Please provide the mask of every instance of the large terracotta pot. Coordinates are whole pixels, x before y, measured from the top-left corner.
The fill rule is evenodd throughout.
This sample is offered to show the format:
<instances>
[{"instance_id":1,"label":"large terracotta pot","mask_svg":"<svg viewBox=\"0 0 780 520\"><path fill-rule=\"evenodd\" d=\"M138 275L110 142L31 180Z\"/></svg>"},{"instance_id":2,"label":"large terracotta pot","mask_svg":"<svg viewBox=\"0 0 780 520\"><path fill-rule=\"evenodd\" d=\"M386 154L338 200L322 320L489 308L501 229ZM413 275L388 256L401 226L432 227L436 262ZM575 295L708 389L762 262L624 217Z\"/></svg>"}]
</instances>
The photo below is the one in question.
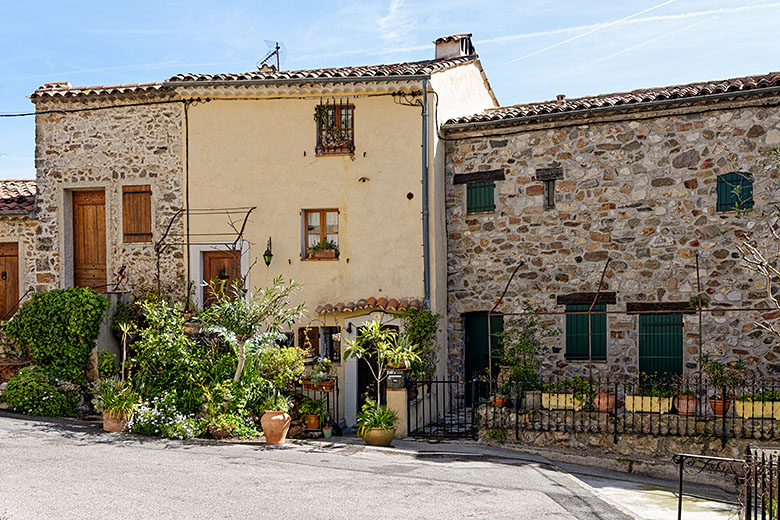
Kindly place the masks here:
<instances>
[{"instance_id":1,"label":"large terracotta pot","mask_svg":"<svg viewBox=\"0 0 780 520\"><path fill-rule=\"evenodd\" d=\"M594 406L597 412L604 413L608 413L614 411L616 402L616 396L614 392L603 391L605 392L599 392L595 395L594 400Z\"/></svg>"},{"instance_id":2,"label":"large terracotta pot","mask_svg":"<svg viewBox=\"0 0 780 520\"><path fill-rule=\"evenodd\" d=\"M696 412L697 400L697 396L687 395L679 395L675 397L674 404L677 411L679 415L684 416L694 416Z\"/></svg>"},{"instance_id":3,"label":"large terracotta pot","mask_svg":"<svg viewBox=\"0 0 780 520\"><path fill-rule=\"evenodd\" d=\"M305 415L303 416L305 427L306 429L311 430L316 430L320 429L320 416L316 415Z\"/></svg>"},{"instance_id":4,"label":"large terracotta pot","mask_svg":"<svg viewBox=\"0 0 780 520\"><path fill-rule=\"evenodd\" d=\"M103 430L110 432L121 432L128 431L128 423L131 417L131 414L124 414L117 417L111 415L108 411L104 411L102 415L103 417Z\"/></svg>"},{"instance_id":5,"label":"large terracotta pot","mask_svg":"<svg viewBox=\"0 0 780 520\"><path fill-rule=\"evenodd\" d=\"M719 417L725 416L728 412L730 406L731 400L729 399L709 399L709 400L714 416Z\"/></svg>"},{"instance_id":6,"label":"large terracotta pot","mask_svg":"<svg viewBox=\"0 0 780 520\"><path fill-rule=\"evenodd\" d=\"M386 447L391 445L395 432L395 428L390 429L378 428L370 428L363 433L363 438L368 445Z\"/></svg>"},{"instance_id":7,"label":"large terracotta pot","mask_svg":"<svg viewBox=\"0 0 780 520\"><path fill-rule=\"evenodd\" d=\"M272 411L270 410L265 412L261 418L261 426L266 438L266 444L273 445L279 445L284 444L291 422L290 414L280 411Z\"/></svg>"}]
</instances>

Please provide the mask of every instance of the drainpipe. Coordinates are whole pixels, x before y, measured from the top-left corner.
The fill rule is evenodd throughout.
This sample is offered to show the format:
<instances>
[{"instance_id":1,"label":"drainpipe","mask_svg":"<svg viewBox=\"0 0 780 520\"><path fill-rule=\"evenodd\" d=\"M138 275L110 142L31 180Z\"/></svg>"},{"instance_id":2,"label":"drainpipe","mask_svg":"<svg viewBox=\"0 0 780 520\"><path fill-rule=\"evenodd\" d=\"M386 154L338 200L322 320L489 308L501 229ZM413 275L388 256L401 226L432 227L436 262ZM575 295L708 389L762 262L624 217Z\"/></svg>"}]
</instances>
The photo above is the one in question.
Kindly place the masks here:
<instances>
[{"instance_id":1,"label":"drainpipe","mask_svg":"<svg viewBox=\"0 0 780 520\"><path fill-rule=\"evenodd\" d=\"M428 97L428 80L424 78L422 82L423 96L423 101L421 119L422 128L421 133L421 171L422 193L422 231L423 265L424 303L426 308L430 309L430 295L431 291L430 272L430 254L429 231L429 157L428 148L429 120Z\"/></svg>"}]
</instances>

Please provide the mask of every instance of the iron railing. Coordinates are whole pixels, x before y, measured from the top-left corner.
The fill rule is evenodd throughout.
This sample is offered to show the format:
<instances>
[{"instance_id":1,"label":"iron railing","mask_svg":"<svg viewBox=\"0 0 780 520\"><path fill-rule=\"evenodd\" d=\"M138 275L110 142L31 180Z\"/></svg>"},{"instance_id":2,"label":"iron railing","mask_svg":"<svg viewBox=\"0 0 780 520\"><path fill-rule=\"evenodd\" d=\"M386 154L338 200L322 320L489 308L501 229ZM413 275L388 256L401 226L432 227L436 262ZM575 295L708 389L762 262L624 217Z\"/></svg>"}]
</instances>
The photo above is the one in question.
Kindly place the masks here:
<instances>
[{"instance_id":1,"label":"iron railing","mask_svg":"<svg viewBox=\"0 0 780 520\"><path fill-rule=\"evenodd\" d=\"M639 434L659 436L687 436L720 438L724 446L728 438L744 438L760 440L780 439L780 382L755 380L743 385L717 386L702 378L668 380L645 378L623 379L599 378L547 379L532 387L521 383L494 381L492 385L483 381L472 383L476 417L486 429L514 430L517 437L524 431L595 433L612 435L616 443L621 434Z\"/></svg>"},{"instance_id":2,"label":"iron railing","mask_svg":"<svg viewBox=\"0 0 780 520\"><path fill-rule=\"evenodd\" d=\"M469 404L476 400L475 389L475 383L455 379L441 380L409 381L407 385L409 396L407 407L410 435L415 437L430 438L472 438L477 436L477 423L475 419L475 409Z\"/></svg>"},{"instance_id":3,"label":"iron railing","mask_svg":"<svg viewBox=\"0 0 780 520\"><path fill-rule=\"evenodd\" d=\"M326 423L330 421L337 423L341 418L339 412L339 393L338 378L332 378L329 383L316 385L306 384L297 384L295 388L295 392L305 396L313 400L323 400L326 406L325 419Z\"/></svg>"},{"instance_id":4,"label":"iron railing","mask_svg":"<svg viewBox=\"0 0 780 520\"><path fill-rule=\"evenodd\" d=\"M673 462L679 466L678 494L677 492L678 504L677 520L682 520L684 496L735 505L741 509L743 504L741 500L724 500L685 491L684 485L685 475L707 473L716 474L727 480L732 480L736 489L742 490L742 495L745 495L744 488L745 480L744 475L745 461L741 459L726 458L679 453L675 453L672 458Z\"/></svg>"},{"instance_id":5,"label":"iron railing","mask_svg":"<svg viewBox=\"0 0 780 520\"><path fill-rule=\"evenodd\" d=\"M779 511L780 507L780 448L766 448L751 446L746 451L744 464L745 484L743 489L744 513L745 520L776 520L780 519Z\"/></svg>"}]
</instances>

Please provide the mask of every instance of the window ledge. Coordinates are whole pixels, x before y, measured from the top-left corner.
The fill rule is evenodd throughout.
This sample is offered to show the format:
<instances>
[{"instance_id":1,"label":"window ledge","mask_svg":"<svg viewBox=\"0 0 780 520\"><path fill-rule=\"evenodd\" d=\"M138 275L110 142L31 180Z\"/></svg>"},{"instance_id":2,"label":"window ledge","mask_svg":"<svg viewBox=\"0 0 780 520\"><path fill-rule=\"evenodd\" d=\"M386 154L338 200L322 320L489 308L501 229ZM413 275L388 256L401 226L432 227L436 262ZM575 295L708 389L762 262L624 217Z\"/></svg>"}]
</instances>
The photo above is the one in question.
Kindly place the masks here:
<instances>
[{"instance_id":1,"label":"window ledge","mask_svg":"<svg viewBox=\"0 0 780 520\"><path fill-rule=\"evenodd\" d=\"M569 362L580 363L589 363L589 359L577 359L565 358L565 360ZM605 359L594 359L590 362L600 364L606 364L609 362Z\"/></svg>"},{"instance_id":2,"label":"window ledge","mask_svg":"<svg viewBox=\"0 0 780 520\"><path fill-rule=\"evenodd\" d=\"M342 151L336 151L332 152L327 152L315 153L315 157L341 156L354 156L356 152Z\"/></svg>"},{"instance_id":3,"label":"window ledge","mask_svg":"<svg viewBox=\"0 0 780 520\"><path fill-rule=\"evenodd\" d=\"M304 262L323 262L321 261L330 262L335 262L339 261L339 258L302 258L301 261Z\"/></svg>"}]
</instances>

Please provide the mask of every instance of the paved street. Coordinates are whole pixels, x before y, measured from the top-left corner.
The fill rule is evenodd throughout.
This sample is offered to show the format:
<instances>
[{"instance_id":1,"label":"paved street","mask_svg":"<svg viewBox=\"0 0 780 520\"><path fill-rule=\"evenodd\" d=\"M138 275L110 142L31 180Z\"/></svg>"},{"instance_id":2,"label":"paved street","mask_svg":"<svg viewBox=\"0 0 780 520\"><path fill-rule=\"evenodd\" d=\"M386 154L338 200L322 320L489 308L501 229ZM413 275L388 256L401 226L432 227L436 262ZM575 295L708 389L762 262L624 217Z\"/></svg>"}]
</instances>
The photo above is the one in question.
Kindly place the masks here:
<instances>
[{"instance_id":1,"label":"paved street","mask_svg":"<svg viewBox=\"0 0 780 520\"><path fill-rule=\"evenodd\" d=\"M449 447L424 444L427 452L367 448L359 444L314 442L296 443L277 448L262 445L168 441L121 434L104 434L93 425L73 422L38 422L0 416L0 517L4 520L110 518L205 518L402 518L625 519L631 517L594 495L587 486L533 456L467 446L452 453Z\"/></svg>"}]
</instances>

